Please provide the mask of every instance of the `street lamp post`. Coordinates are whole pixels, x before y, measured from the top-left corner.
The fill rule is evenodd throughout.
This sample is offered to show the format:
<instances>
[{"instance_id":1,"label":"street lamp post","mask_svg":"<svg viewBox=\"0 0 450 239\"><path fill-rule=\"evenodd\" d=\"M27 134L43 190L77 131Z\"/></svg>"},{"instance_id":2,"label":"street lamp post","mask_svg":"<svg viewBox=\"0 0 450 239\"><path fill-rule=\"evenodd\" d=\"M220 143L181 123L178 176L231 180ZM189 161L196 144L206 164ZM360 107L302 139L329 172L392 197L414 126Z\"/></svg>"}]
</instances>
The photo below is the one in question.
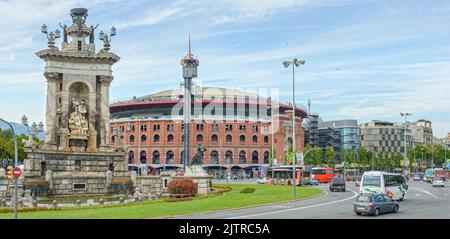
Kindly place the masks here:
<instances>
[{"instance_id":1,"label":"street lamp post","mask_svg":"<svg viewBox=\"0 0 450 239\"><path fill-rule=\"evenodd\" d=\"M411 116L412 114L406 112L404 113L400 113L401 117L404 117L404 151L404 165L406 173L408 173L408 169L407 171L406 167L409 166L409 160L407 158L407 151L408 147L407 142L407 116Z\"/></svg>"},{"instance_id":2,"label":"street lamp post","mask_svg":"<svg viewBox=\"0 0 450 239\"><path fill-rule=\"evenodd\" d=\"M181 59L180 64L182 65L184 82L184 96L183 94L184 102L183 112L184 118L184 155L183 153L184 159L184 173L189 163L190 153L190 132L189 127L191 114L192 80L193 78L197 77L197 68L199 64L198 60L194 58L193 54L191 52L191 45L190 34L189 37L189 44L188 55Z\"/></svg>"},{"instance_id":3,"label":"street lamp post","mask_svg":"<svg viewBox=\"0 0 450 239\"><path fill-rule=\"evenodd\" d=\"M285 68L290 67L288 66L292 64L292 71L293 81L292 86L293 92L292 90L293 96L293 108L292 119L292 123L293 141L292 139L293 147L292 151L293 159L293 197L295 200L296 196L296 128L295 124L296 114L295 93L295 67L297 67L304 64L306 60L297 60L296 58L292 60L294 61L284 61L282 62Z\"/></svg>"},{"instance_id":4,"label":"street lamp post","mask_svg":"<svg viewBox=\"0 0 450 239\"><path fill-rule=\"evenodd\" d=\"M7 124L10 128L12 132L12 134L14 145L14 151L15 157L14 155L15 165L14 167L18 167L18 152L17 141L16 137L15 132L12 126L9 122L4 120L0 118L0 122L1 121ZM18 185L18 178L15 177L14 186L14 219L17 219L18 217L18 189L17 191Z\"/></svg>"}]
</instances>

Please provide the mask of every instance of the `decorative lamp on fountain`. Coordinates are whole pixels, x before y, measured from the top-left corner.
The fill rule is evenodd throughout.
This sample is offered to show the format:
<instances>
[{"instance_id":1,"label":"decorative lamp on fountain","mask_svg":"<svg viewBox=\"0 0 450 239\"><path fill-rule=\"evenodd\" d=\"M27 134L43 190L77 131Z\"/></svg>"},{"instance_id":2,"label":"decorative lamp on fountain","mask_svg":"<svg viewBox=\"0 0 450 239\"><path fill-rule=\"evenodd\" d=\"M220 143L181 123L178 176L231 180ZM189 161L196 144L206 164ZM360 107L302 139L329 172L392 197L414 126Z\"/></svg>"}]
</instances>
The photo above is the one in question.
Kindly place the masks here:
<instances>
[{"instance_id":1,"label":"decorative lamp on fountain","mask_svg":"<svg viewBox=\"0 0 450 239\"><path fill-rule=\"evenodd\" d=\"M56 49L58 48L54 46L55 42L56 39L60 38L60 31L57 29L54 33L52 32L48 33L48 30L46 25L44 23L41 28L41 32L47 35L48 43L48 47L51 49Z\"/></svg>"},{"instance_id":2,"label":"decorative lamp on fountain","mask_svg":"<svg viewBox=\"0 0 450 239\"><path fill-rule=\"evenodd\" d=\"M22 120L22 124L26 127L29 134L29 138L25 145L28 147L33 147L37 145L35 141L32 139L34 138L40 133L44 131L44 126L42 122L39 122L37 125L34 121L30 127L28 123L28 119L24 114L21 120Z\"/></svg>"},{"instance_id":3,"label":"decorative lamp on fountain","mask_svg":"<svg viewBox=\"0 0 450 239\"><path fill-rule=\"evenodd\" d=\"M113 26L110 31L110 33L109 35L104 33L103 31L100 31L99 35L99 39L104 42L104 48L101 50L108 52L110 49L110 44L112 37L116 35L116 28Z\"/></svg>"}]
</instances>

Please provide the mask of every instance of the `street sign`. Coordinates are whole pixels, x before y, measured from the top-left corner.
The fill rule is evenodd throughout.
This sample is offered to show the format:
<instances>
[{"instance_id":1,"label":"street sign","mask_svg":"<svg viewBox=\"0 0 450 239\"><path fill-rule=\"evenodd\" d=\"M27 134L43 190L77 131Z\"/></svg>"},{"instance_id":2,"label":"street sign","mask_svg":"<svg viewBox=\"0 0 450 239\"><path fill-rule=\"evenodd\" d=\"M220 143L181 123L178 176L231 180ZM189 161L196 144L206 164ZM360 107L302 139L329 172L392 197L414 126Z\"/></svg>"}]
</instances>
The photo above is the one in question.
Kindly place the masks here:
<instances>
[{"instance_id":1,"label":"street sign","mask_svg":"<svg viewBox=\"0 0 450 239\"><path fill-rule=\"evenodd\" d=\"M22 172L20 168L19 167L15 167L13 170L13 175L15 178L19 178L21 176Z\"/></svg>"}]
</instances>

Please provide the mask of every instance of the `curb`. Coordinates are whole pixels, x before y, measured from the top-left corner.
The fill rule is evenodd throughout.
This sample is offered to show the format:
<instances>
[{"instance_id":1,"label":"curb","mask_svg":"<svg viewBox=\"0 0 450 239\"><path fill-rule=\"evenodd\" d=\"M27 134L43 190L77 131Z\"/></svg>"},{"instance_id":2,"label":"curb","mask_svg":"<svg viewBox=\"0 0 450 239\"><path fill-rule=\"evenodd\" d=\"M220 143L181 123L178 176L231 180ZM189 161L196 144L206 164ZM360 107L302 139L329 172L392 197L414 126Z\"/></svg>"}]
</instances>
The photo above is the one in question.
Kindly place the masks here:
<instances>
[{"instance_id":1,"label":"curb","mask_svg":"<svg viewBox=\"0 0 450 239\"><path fill-rule=\"evenodd\" d=\"M292 199L284 201L274 202L262 204L247 206L234 208L224 209L199 213L186 214L169 216L167 217L158 217L146 218L149 219L176 219L176 217L186 217L198 215L209 214L224 212L232 211L236 210L254 208L279 204L294 202L302 201L319 198L323 197L329 194L328 193L328 192L319 188L317 188L323 192L319 195L312 196L305 198L292 200Z\"/></svg>"}]
</instances>

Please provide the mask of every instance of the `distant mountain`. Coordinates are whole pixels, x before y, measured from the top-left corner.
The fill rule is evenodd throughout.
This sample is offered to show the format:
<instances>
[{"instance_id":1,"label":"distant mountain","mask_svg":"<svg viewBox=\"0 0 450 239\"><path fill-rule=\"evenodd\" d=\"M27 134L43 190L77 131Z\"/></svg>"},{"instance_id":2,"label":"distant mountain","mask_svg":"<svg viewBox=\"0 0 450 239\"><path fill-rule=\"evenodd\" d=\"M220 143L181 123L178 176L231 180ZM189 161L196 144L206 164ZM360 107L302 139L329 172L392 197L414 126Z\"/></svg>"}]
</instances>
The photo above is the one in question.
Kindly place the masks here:
<instances>
[{"instance_id":1,"label":"distant mountain","mask_svg":"<svg viewBox=\"0 0 450 239\"><path fill-rule=\"evenodd\" d=\"M29 135L27 129L24 125L18 123L12 122L10 122L13 127L16 134L17 135L22 135L20 134ZM4 130L10 129L8 125L1 121L0 122L0 127L3 131ZM42 132L37 135L37 136L40 140L44 140L45 138L45 132Z\"/></svg>"}]
</instances>

